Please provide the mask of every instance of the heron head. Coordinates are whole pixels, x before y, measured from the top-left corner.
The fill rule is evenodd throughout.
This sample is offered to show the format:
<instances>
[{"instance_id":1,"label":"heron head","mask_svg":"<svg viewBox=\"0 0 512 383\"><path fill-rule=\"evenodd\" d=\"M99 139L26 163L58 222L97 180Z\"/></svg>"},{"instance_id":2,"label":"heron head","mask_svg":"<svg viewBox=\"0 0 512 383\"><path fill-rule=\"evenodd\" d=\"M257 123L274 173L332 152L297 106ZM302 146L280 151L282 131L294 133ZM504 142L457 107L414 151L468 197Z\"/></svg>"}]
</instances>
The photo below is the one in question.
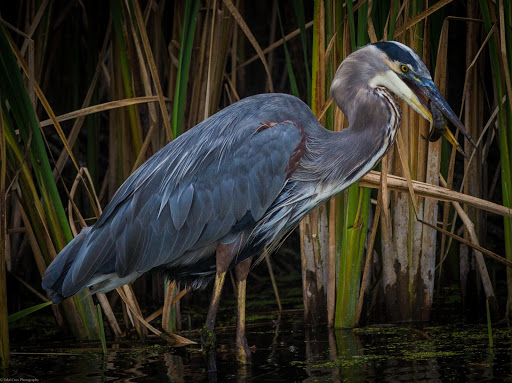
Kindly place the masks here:
<instances>
[{"instance_id":1,"label":"heron head","mask_svg":"<svg viewBox=\"0 0 512 383\"><path fill-rule=\"evenodd\" d=\"M436 124L445 119L434 118L433 114L440 112L453 123L472 145L476 146L467 130L436 87L427 68L421 59L412 49L405 45L394 41L373 43L386 69L376 72L369 82L369 86L384 86L406 102L426 119L433 123L435 128L440 128ZM457 145L456 141L449 129L445 129L444 134L451 143Z\"/></svg>"},{"instance_id":2,"label":"heron head","mask_svg":"<svg viewBox=\"0 0 512 383\"><path fill-rule=\"evenodd\" d=\"M434 129L443 133L452 144L458 145L450 130L446 129L444 116L454 124L468 140L471 144L475 145L467 130L437 89L428 70L422 60L412 49L405 45L394 41L387 41L368 45L352 53L340 65L331 86L330 95L350 119L357 108L357 104L367 98L367 88L384 87L407 102L410 106L426 119L433 123ZM457 150L461 151L460 145Z\"/></svg>"}]
</instances>

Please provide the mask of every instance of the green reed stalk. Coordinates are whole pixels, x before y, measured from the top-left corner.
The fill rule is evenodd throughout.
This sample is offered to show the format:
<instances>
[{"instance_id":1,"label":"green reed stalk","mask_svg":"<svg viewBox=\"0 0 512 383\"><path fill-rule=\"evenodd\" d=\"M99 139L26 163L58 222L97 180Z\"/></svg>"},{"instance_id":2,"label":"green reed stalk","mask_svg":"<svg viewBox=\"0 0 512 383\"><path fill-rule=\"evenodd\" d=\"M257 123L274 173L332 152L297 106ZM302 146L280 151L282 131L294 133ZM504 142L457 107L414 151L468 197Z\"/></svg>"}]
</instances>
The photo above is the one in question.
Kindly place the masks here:
<instances>
[{"instance_id":1,"label":"green reed stalk","mask_svg":"<svg viewBox=\"0 0 512 383\"><path fill-rule=\"evenodd\" d=\"M21 165L20 190L24 204L29 212L31 221L39 234L39 245L42 248L46 247L50 250L42 251L46 256L45 263L51 262L51 254L59 251L73 238L67 219L53 176L46 149L33 107L23 82L16 59L12 51L7 37L3 28L0 28L0 96L4 121L4 135L11 153L16 153L17 163L13 163L13 168L18 169ZM82 325L76 323L73 314L69 315L71 327L76 331L75 335L92 339L97 338L97 325L90 298L84 299L87 293L81 293L74 301L81 318ZM14 131L17 130L26 148L22 151L18 146ZM20 153L27 152L26 158ZM30 171L26 163L30 163Z\"/></svg>"},{"instance_id":2,"label":"green reed stalk","mask_svg":"<svg viewBox=\"0 0 512 383\"><path fill-rule=\"evenodd\" d=\"M360 285L362 258L367 229L367 220L369 209L369 188L362 189L350 187L348 191L348 202L345 209L340 257L337 296L336 305L335 328L347 328L354 327L356 318L358 300ZM357 197L357 204L352 203Z\"/></svg>"},{"instance_id":3,"label":"green reed stalk","mask_svg":"<svg viewBox=\"0 0 512 383\"><path fill-rule=\"evenodd\" d=\"M8 323L12 323L22 318L42 309L46 307L51 305L53 303L50 301L32 306L14 313L9 315L8 318Z\"/></svg>"},{"instance_id":4,"label":"green reed stalk","mask_svg":"<svg viewBox=\"0 0 512 383\"><path fill-rule=\"evenodd\" d=\"M486 310L487 326L488 334L489 346L491 350L491 352L494 346L492 328L492 324L490 310L489 306L489 302L486 298Z\"/></svg>"},{"instance_id":5,"label":"green reed stalk","mask_svg":"<svg viewBox=\"0 0 512 383\"><path fill-rule=\"evenodd\" d=\"M366 188L360 189L359 184L355 183L348 189L346 202L343 213L343 225L337 236L337 241L342 241L339 264L335 320L335 328L347 328L354 327L355 323L360 286L362 262L364 251L364 244L366 240L370 201L370 190ZM359 8L357 16L357 36L351 36L352 47L354 51L356 42L358 47L365 45L369 42L367 17L368 6L366 2ZM355 23L354 16L350 11L347 2L348 20L352 32L352 27Z\"/></svg>"},{"instance_id":6,"label":"green reed stalk","mask_svg":"<svg viewBox=\"0 0 512 383\"><path fill-rule=\"evenodd\" d=\"M507 147L506 153L502 157L502 164L508 157L509 161L508 169L503 169L502 165L502 191L505 206L510 207L512 202L512 159L510 154L512 150L512 121L511 98L510 89L507 88L507 101L506 105L508 126ZM512 7L509 1L503 1L504 11L504 26L507 61L508 65L508 76L512 76L512 34L511 30L512 26ZM504 217L506 257L510 260L512 259L512 220ZM512 302L512 270L507 268L508 303ZM509 303L508 308L512 311ZM507 202L509 204L505 204L505 197ZM509 82L512 81L509 77Z\"/></svg>"},{"instance_id":7,"label":"green reed stalk","mask_svg":"<svg viewBox=\"0 0 512 383\"><path fill-rule=\"evenodd\" d=\"M306 324L325 323L328 314L327 303L329 245L327 209L325 205L321 205L302 220L300 225L301 239L301 251L304 309L304 319ZM313 47L312 58L312 83L311 108L315 115L319 115L325 105L327 91L325 76L326 63L325 59L326 43L326 29L325 16L329 17L327 12L330 1L316 0L314 5Z\"/></svg>"},{"instance_id":8,"label":"green reed stalk","mask_svg":"<svg viewBox=\"0 0 512 383\"><path fill-rule=\"evenodd\" d=\"M391 4L392 8L390 11L389 26L387 40L393 40L394 35L396 27L396 21L398 13L400 0L392 0Z\"/></svg>"},{"instance_id":9,"label":"green reed stalk","mask_svg":"<svg viewBox=\"0 0 512 383\"><path fill-rule=\"evenodd\" d=\"M350 31L351 51L355 51L357 47L356 42L355 17L353 7L353 5L351 1L347 1L345 2L346 6L348 19Z\"/></svg>"},{"instance_id":10,"label":"green reed stalk","mask_svg":"<svg viewBox=\"0 0 512 383\"><path fill-rule=\"evenodd\" d=\"M19 134L27 146L31 140L30 149L28 153L29 158L34 168L37 183L41 191L45 210L51 222L50 231L53 239L60 249L73 238L67 222L67 218L55 183L52 174L44 143L30 99L25 89L17 63L4 32L3 27L0 33L0 50L1 54L0 61L0 81L3 100L8 100L11 108L7 109L4 103L4 115L11 113L14 121L19 130Z\"/></svg>"},{"instance_id":11,"label":"green reed stalk","mask_svg":"<svg viewBox=\"0 0 512 383\"><path fill-rule=\"evenodd\" d=\"M190 66L195 31L199 6L199 0L186 1L183 23L183 27L179 58L179 63L176 81L175 95L173 105L172 124L173 138L177 137L181 132L184 112L184 107L186 100L186 92Z\"/></svg>"},{"instance_id":12,"label":"green reed stalk","mask_svg":"<svg viewBox=\"0 0 512 383\"><path fill-rule=\"evenodd\" d=\"M313 112L318 111L323 106L319 105L316 105L317 103L315 95L317 92L317 76L319 68L318 67L323 64L319 62L318 52L319 36L319 26L317 21L319 13L320 1L316 0L314 7L314 23L313 27L312 50L312 64L311 81L312 85L311 92L311 99L310 106Z\"/></svg>"},{"instance_id":13,"label":"green reed stalk","mask_svg":"<svg viewBox=\"0 0 512 383\"><path fill-rule=\"evenodd\" d=\"M110 5L111 5L112 21L116 50L115 59L118 59L118 65L114 66L120 71L124 93L124 97L129 98L134 97L132 79L132 75L128 51L128 39L132 38L125 32L127 28L127 23L122 8L122 4L120 0L111 0ZM134 156L137 156L141 149L142 141L137 115L137 111L135 105L131 105L126 107L131 135L131 143Z\"/></svg>"},{"instance_id":14,"label":"green reed stalk","mask_svg":"<svg viewBox=\"0 0 512 383\"><path fill-rule=\"evenodd\" d=\"M99 143L98 115L91 115L86 117L87 143L87 167L91 176L92 182L95 187L97 187L98 177ZM87 36L87 84L91 83L95 73L99 56L98 53L98 47L99 37L97 28L91 28ZM94 92L91 98L91 105L97 104L97 92ZM92 19L94 16L93 12L90 12L88 16ZM93 8L93 10L98 10Z\"/></svg>"},{"instance_id":15,"label":"green reed stalk","mask_svg":"<svg viewBox=\"0 0 512 383\"><path fill-rule=\"evenodd\" d=\"M435 257L435 251L431 254L425 254L422 247L423 237L428 235L429 229L425 228L420 237L416 235L416 225L418 225L416 218L416 214L412 200L408 196L408 217L399 217L394 216L398 219L406 219L408 223L407 242L407 268L408 272L407 287L408 291L403 291L404 296L408 296L408 317L402 320L413 320L418 319L414 314L419 308L422 302L418 302L418 290L424 287L418 285L418 279L411 276L419 274L421 262L416 262L416 257ZM418 179L418 170L419 162L424 161L420 157L420 153L418 139L418 134L414 126L414 122L418 121L418 117L415 113L409 116L408 126L404 126L408 131L408 156L407 162L413 179ZM423 22L419 22L415 27L414 32L410 34L411 38L408 43L422 58L423 38ZM410 17L413 17L420 13L422 5L422 0L413 0L410 4ZM424 209L425 204L421 204L419 209ZM427 216L422 218L430 220ZM424 309L429 311L430 307ZM435 269L430 272L435 273Z\"/></svg>"},{"instance_id":16,"label":"green reed stalk","mask_svg":"<svg viewBox=\"0 0 512 383\"><path fill-rule=\"evenodd\" d=\"M108 353L107 350L106 340L104 328L104 324L102 316L102 312L100 304L96 304L96 312L98 320L99 326L99 338L101 342L103 354L105 355Z\"/></svg>"},{"instance_id":17,"label":"green reed stalk","mask_svg":"<svg viewBox=\"0 0 512 383\"><path fill-rule=\"evenodd\" d=\"M328 234L328 258L327 263L328 267L327 282L327 323L328 327L334 327L336 304L336 266L337 262L336 241L337 234L336 230L337 224L336 220L341 218L337 211L342 203L340 196L333 196L327 205L329 209ZM325 92L326 99L329 95L330 87L339 63L339 48L342 43L343 35L341 18L342 6L341 2L331 1L327 1L326 8L327 16L325 20L325 41L328 46L332 39L335 39L331 51L324 60L326 64L325 75ZM336 125L335 112L335 106L331 104L325 115L325 128L334 131L340 127Z\"/></svg>"},{"instance_id":18,"label":"green reed stalk","mask_svg":"<svg viewBox=\"0 0 512 383\"><path fill-rule=\"evenodd\" d=\"M0 110L0 367L7 368L10 362L10 352L8 326L7 294L6 279L6 248L7 231L6 220L7 208L6 203L7 199L6 188L6 163L7 159L6 150L6 141L4 133L4 125L2 119L2 114Z\"/></svg>"},{"instance_id":19,"label":"green reed stalk","mask_svg":"<svg viewBox=\"0 0 512 383\"><path fill-rule=\"evenodd\" d=\"M274 0L275 5L277 13L278 20L283 40L283 46L287 68L291 89L293 95L299 98L299 93L298 89L295 75L293 69L291 60L287 46L284 29L281 16L279 9L279 4L277 0Z\"/></svg>"},{"instance_id":20,"label":"green reed stalk","mask_svg":"<svg viewBox=\"0 0 512 383\"><path fill-rule=\"evenodd\" d=\"M294 0L294 7L300 30L300 34L303 51L304 61L304 66L306 75L307 91L307 104L311 106L311 97L312 93L311 88L311 73L309 61L308 48L308 43L307 45L308 38L306 32L306 25L304 7L303 0Z\"/></svg>"},{"instance_id":21,"label":"green reed stalk","mask_svg":"<svg viewBox=\"0 0 512 383\"><path fill-rule=\"evenodd\" d=\"M178 325L178 313L177 304L171 304L174 299L178 293L178 287L175 281L169 281L166 277L164 285L165 286L164 293L165 291L164 305L162 315L162 326L167 332L171 333L179 330Z\"/></svg>"},{"instance_id":22,"label":"green reed stalk","mask_svg":"<svg viewBox=\"0 0 512 383\"><path fill-rule=\"evenodd\" d=\"M494 75L494 85L496 93L498 108L499 142L500 147L501 169L502 196L504 206L512 208L512 167L510 154L512 150L512 114L509 101L512 94L507 94L507 101L503 105L501 101L504 95L502 71L500 67L498 50L494 33L489 40L489 48L492 68ZM506 258L512 261L512 221L509 217L504 217L504 234ZM489 8L486 0L479 0L482 15L487 34L493 26ZM512 25L510 5L508 3L505 9L507 10L505 21L506 22L505 29L508 36L506 45L510 45L511 36L509 30ZM512 271L507 267L507 280L508 302L512 302ZM510 59L508 65L512 65Z\"/></svg>"},{"instance_id":23,"label":"green reed stalk","mask_svg":"<svg viewBox=\"0 0 512 383\"><path fill-rule=\"evenodd\" d=\"M12 164L14 169L19 169L18 180L19 190L22 196L18 199L26 231L33 233L34 241L30 240L36 263L42 267L51 261L56 254L54 244L49 237L48 230L44 223L46 217L42 201L38 193L38 188L25 158L25 154L18 146L18 141L13 129L14 125L8 115L4 114L4 135L7 145L8 162ZM96 339L96 332L97 328L93 311L92 300L85 291L80 293L72 299L64 301L60 306L74 335L82 339Z\"/></svg>"}]
</instances>

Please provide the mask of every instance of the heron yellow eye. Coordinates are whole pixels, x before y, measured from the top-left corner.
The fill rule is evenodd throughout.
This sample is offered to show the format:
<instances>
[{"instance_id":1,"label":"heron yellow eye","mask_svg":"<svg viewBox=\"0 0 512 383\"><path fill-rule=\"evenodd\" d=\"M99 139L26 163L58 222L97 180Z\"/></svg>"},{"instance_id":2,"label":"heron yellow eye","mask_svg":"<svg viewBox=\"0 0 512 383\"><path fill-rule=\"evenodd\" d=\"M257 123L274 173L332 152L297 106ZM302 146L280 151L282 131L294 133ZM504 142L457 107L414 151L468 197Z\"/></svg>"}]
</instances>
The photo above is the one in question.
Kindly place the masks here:
<instances>
[{"instance_id":1,"label":"heron yellow eye","mask_svg":"<svg viewBox=\"0 0 512 383\"><path fill-rule=\"evenodd\" d=\"M407 73L409 71L409 67L406 65L401 65L401 69L402 73Z\"/></svg>"}]
</instances>

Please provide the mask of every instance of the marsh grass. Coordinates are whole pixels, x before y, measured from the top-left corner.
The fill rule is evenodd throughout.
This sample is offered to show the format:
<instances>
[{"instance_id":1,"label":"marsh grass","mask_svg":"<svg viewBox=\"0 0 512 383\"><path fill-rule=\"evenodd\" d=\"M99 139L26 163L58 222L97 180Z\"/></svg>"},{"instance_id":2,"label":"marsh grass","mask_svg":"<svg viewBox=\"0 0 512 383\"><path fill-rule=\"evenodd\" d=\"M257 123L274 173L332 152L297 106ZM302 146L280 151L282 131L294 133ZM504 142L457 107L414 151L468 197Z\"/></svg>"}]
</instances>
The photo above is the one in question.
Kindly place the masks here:
<instances>
[{"instance_id":1,"label":"marsh grass","mask_svg":"<svg viewBox=\"0 0 512 383\"><path fill-rule=\"evenodd\" d=\"M450 1L343 2L330 0L274 2L276 39L266 47L268 10L259 3L226 0L162 1L112 0L106 8L89 3L69 2L63 8L46 1L20 1L15 9L5 4L0 7L4 21L0 35L0 90L1 108L0 237L4 245L0 254L0 329L2 361L8 361L6 300L16 300L16 289L5 288L6 277L2 267L23 279L25 273L16 266L28 251L33 263L23 266L40 274L72 237L71 228L92 224L120 184L141 164L167 142L239 98L273 89L297 95L308 103L327 129L342 130L349 123L328 97L330 83L338 65L349 53L367 43L384 39L397 39L415 48L435 76L436 84L452 105L462 104L462 119L480 145L476 153L466 146L471 162L463 162L444 142L430 143L423 139L430 126L402 104L402 154L396 147L371 174L309 216L301 228L303 284L316 284L314 298L304 300L306 322L346 328L376 320L404 321L429 319L435 290L443 284L458 284L459 264L470 265L460 288L465 297L483 283L485 296L475 302L482 307L488 299L493 315L499 315L497 302L512 298L512 275L507 267L507 297L497 296L496 280L506 267L493 263L493 273L487 272L485 255L505 252L507 260L512 261L510 208L512 199L511 149L512 37L510 33L512 9L508 1L468 1L468 15ZM166 338L154 325L162 317L166 331L179 329L180 298L186 293L175 285L165 290L162 276L156 276L151 283L144 276L129 290L111 293L100 300L113 334L128 333L134 325L141 338L148 330ZM53 309L59 326L71 328L77 338L98 338L98 314L86 293ZM466 37L466 55L450 56L450 50L460 51L449 39L450 28L462 29ZM496 224L496 214L503 214L503 239L488 232L488 223ZM442 172L449 189L463 188L460 195L437 186ZM460 251L453 237L465 237L459 260L452 255ZM387 318L377 317L378 306L387 306ZM463 86L461 101L451 84ZM305 270L321 270L308 278ZM26 281L39 290L39 281ZM84 167L90 170L90 177L84 177Z\"/></svg>"}]
</instances>

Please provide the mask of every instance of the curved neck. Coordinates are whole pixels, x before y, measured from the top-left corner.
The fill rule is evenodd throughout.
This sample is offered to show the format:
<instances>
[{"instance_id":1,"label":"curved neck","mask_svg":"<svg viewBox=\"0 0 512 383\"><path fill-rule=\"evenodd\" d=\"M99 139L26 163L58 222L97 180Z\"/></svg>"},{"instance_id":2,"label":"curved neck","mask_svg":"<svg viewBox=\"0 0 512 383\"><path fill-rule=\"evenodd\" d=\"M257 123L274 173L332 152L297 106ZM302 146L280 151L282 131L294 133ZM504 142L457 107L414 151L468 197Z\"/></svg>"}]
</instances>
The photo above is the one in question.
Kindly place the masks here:
<instances>
[{"instance_id":1,"label":"curved neck","mask_svg":"<svg viewBox=\"0 0 512 383\"><path fill-rule=\"evenodd\" d=\"M349 127L338 134L337 149L341 154L337 166L333 168L331 177L351 184L371 170L393 145L400 125L401 115L399 106L393 95L386 88L378 87L367 91L366 100L350 110Z\"/></svg>"},{"instance_id":2,"label":"curved neck","mask_svg":"<svg viewBox=\"0 0 512 383\"><path fill-rule=\"evenodd\" d=\"M315 167L319 180L328 185L326 193L333 195L349 186L370 171L392 146L396 138L401 116L398 104L390 92L384 88L380 87L368 90L368 94L359 98L365 101L358 104L350 110L349 127L340 132L323 131L323 137L311 141L310 150L310 157L308 163ZM344 105L340 105L343 111Z\"/></svg>"}]
</instances>

